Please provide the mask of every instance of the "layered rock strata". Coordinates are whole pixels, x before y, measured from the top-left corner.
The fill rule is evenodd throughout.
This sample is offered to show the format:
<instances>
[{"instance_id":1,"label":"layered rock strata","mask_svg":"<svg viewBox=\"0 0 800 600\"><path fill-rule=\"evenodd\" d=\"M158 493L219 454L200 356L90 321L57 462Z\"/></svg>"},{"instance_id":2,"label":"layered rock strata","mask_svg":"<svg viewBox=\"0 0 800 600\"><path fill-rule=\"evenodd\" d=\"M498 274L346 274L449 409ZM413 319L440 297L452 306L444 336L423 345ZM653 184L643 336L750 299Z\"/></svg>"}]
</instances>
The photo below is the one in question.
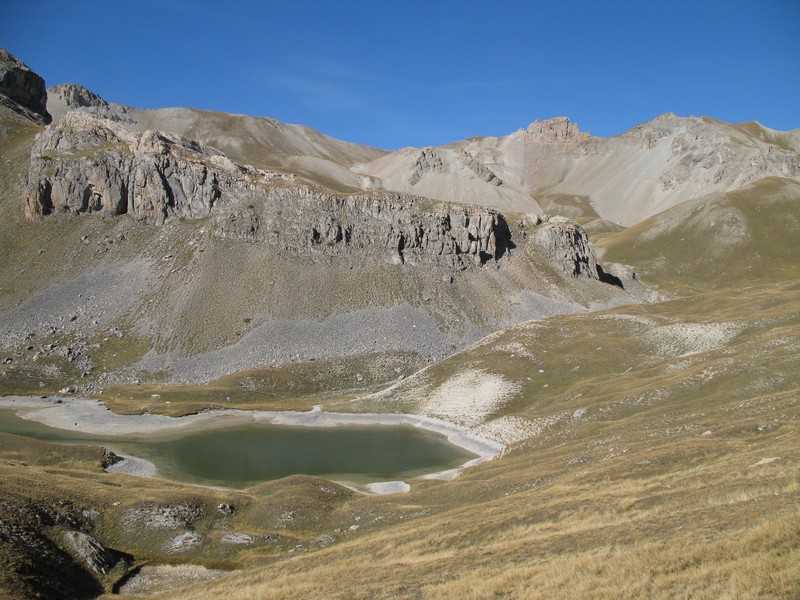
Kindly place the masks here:
<instances>
[{"instance_id":1,"label":"layered rock strata","mask_svg":"<svg viewBox=\"0 0 800 600\"><path fill-rule=\"evenodd\" d=\"M335 194L295 182L292 177L237 164L217 150L181 136L157 131L133 132L119 122L76 110L40 133L33 146L24 202L29 219L39 219L53 213L99 213L108 216L130 215L137 220L160 225L172 218L215 217L213 231L218 237L262 242L271 246L278 255L320 257L350 256L362 260L379 260L397 264L437 266L459 271L501 261L515 246L505 218L494 209L435 201L419 196L394 192L378 192L350 195ZM534 240L548 259L565 275L597 278L596 265L585 234L577 225L563 218L554 218L535 229Z\"/></svg>"},{"instance_id":2,"label":"layered rock strata","mask_svg":"<svg viewBox=\"0 0 800 600\"><path fill-rule=\"evenodd\" d=\"M436 203L426 198L404 194L387 192L344 196L325 193L308 187L288 186L269 189L259 217L253 209L246 209L225 217L219 231L229 237L248 237L262 239L283 253L300 255L319 254L325 255L358 254L399 264L430 264L460 269L482 265L499 260L513 247L510 231L502 215L491 209L453 204Z\"/></svg>"}]
</instances>

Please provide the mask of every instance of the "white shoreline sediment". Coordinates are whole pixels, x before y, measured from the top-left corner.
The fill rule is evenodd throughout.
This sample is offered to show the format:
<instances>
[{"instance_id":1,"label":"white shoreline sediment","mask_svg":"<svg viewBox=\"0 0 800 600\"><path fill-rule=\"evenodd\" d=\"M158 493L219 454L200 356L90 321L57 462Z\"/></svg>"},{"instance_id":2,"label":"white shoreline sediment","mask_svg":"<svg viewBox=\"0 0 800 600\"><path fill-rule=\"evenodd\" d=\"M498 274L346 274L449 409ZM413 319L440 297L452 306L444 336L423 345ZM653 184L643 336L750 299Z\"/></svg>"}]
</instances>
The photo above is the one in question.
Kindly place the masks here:
<instances>
[{"instance_id":1,"label":"white shoreline sediment","mask_svg":"<svg viewBox=\"0 0 800 600\"><path fill-rule=\"evenodd\" d=\"M56 396L46 398L23 396L0 396L0 408L13 409L19 417L37 422L53 428L109 437L133 435L149 436L171 432L205 429L255 422L282 425L317 427L329 427L343 425L408 425L445 435L449 442L478 456L456 468L421 476L428 479L452 479L464 469L493 459L503 451L503 444L479 437L463 427L438 419L419 415L390 413L337 413L322 411L318 405L308 412L285 411L251 411L236 409L213 410L180 417L150 414L134 415L120 415L109 410L101 401L78 397ZM135 476L152 477L158 473L154 464L138 457L124 456L124 460L108 468L108 471L128 473ZM406 493L411 487L404 481L390 482L376 482L351 487L357 491L374 494Z\"/></svg>"}]
</instances>

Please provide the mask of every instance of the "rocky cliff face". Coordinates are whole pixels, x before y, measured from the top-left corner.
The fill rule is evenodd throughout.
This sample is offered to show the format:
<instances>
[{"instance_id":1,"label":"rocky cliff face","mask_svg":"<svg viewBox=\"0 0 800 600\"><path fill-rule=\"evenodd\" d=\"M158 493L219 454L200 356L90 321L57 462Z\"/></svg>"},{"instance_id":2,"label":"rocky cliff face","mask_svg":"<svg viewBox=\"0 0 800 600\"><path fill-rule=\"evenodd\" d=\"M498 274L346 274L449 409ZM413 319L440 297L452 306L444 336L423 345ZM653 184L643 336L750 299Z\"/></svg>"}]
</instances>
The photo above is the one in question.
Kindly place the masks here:
<instances>
[{"instance_id":1,"label":"rocky cliff face","mask_svg":"<svg viewBox=\"0 0 800 600\"><path fill-rule=\"evenodd\" d=\"M282 256L347 256L361 260L378 260L398 264L439 266L458 271L500 261L515 245L504 217L497 211L482 207L439 202L415 195L391 192L338 195L293 182L292 178L234 163L218 151L181 136L157 131L134 132L118 122L85 112L73 111L41 133L34 143L27 181L25 204L28 217L35 220L53 213L99 213L111 216L127 214L139 221L160 224L173 217L192 219L213 216L217 237L265 242ZM565 275L596 277L596 266L584 232L564 219L553 219L536 230L535 239L544 252ZM434 165L436 156L431 154L426 162Z\"/></svg>"},{"instance_id":2,"label":"rocky cliff face","mask_svg":"<svg viewBox=\"0 0 800 600\"><path fill-rule=\"evenodd\" d=\"M50 122L51 118L46 108L47 96L44 81L39 75L30 70L27 66L5 50L0 48L0 102L15 111L37 122L45 124Z\"/></svg>"},{"instance_id":3,"label":"rocky cliff face","mask_svg":"<svg viewBox=\"0 0 800 600\"><path fill-rule=\"evenodd\" d=\"M97 94L80 85L68 83L54 86L47 88L47 110L51 115L54 122L61 120L68 112L76 110L121 123L127 127L141 133L149 129L163 129L155 126L143 127L136 127L136 114L141 111L119 104L108 102ZM171 133L180 133L173 131L167 131Z\"/></svg>"},{"instance_id":4,"label":"rocky cliff face","mask_svg":"<svg viewBox=\"0 0 800 600\"><path fill-rule=\"evenodd\" d=\"M84 107L94 107L104 109L109 108L109 103L98 95L84 87L76 84L60 84L47 89L47 98L48 102L57 99L64 103L65 106L72 109Z\"/></svg>"},{"instance_id":5,"label":"rocky cliff face","mask_svg":"<svg viewBox=\"0 0 800 600\"><path fill-rule=\"evenodd\" d=\"M228 237L264 240L280 253L292 255L355 255L399 264L443 266L461 270L499 260L514 246L509 229L502 215L490 209L433 202L426 198L387 192L344 196L331 194L303 186L287 186L268 189L259 205L222 215L217 233Z\"/></svg>"},{"instance_id":6,"label":"rocky cliff face","mask_svg":"<svg viewBox=\"0 0 800 600\"><path fill-rule=\"evenodd\" d=\"M565 217L556 216L550 217L534 229L533 238L534 242L541 252L561 273L573 277L583 277L591 279L599 279L598 268L594 254L588 242L588 237L581 226Z\"/></svg>"},{"instance_id":7,"label":"rocky cliff face","mask_svg":"<svg viewBox=\"0 0 800 600\"><path fill-rule=\"evenodd\" d=\"M83 112L71 112L39 135L33 147L26 191L26 210L30 219L42 218L52 213L100 213L112 216L131 214L136 220L160 224L172 217L197 218L217 214L217 234L226 238L260 240L272 245L280 253L295 255L323 255L358 254L401 264L433 264L462 269L500 259L513 245L503 216L489 209L436 203L424 198L394 193L384 193L343 196L325 193L308 186L285 185L291 178L233 163L218 151L181 136L155 131L136 133L116 122Z\"/></svg>"},{"instance_id":8,"label":"rocky cliff face","mask_svg":"<svg viewBox=\"0 0 800 600\"><path fill-rule=\"evenodd\" d=\"M84 213L98 212L110 215L131 214L136 220L160 223L173 216L192 218L207 216L216 203L227 196L240 197L259 184L280 177L275 174L235 164L218 151L181 136L154 131L135 133L112 121L85 113L73 112L38 136L33 148L26 189L26 212L29 218L38 218L55 212Z\"/></svg>"}]
</instances>

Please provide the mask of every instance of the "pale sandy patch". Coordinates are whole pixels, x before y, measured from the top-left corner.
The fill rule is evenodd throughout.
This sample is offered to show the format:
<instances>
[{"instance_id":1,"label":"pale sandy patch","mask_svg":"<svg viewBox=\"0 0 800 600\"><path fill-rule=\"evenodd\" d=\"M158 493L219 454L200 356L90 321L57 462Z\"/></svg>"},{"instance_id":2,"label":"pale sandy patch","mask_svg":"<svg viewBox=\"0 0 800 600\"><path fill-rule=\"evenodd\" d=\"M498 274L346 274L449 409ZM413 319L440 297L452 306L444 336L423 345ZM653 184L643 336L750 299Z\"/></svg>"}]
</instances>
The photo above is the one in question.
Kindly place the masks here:
<instances>
[{"instance_id":1,"label":"pale sandy patch","mask_svg":"<svg viewBox=\"0 0 800 600\"><path fill-rule=\"evenodd\" d=\"M651 326L655 324L655 321L646 317L635 315L614 313L616 314L605 314L597 315L593 318L600 320L609 320L627 322L631 324L646 326Z\"/></svg>"},{"instance_id":2,"label":"pale sandy patch","mask_svg":"<svg viewBox=\"0 0 800 600\"><path fill-rule=\"evenodd\" d=\"M422 408L423 414L440 418L465 427L473 427L481 423L485 417L499 409L521 390L520 384L506 379L502 376L479 370L468 370L458 374L436 388Z\"/></svg>"},{"instance_id":3,"label":"pale sandy patch","mask_svg":"<svg viewBox=\"0 0 800 600\"><path fill-rule=\"evenodd\" d=\"M722 347L731 341L742 330L742 325L734 322L721 322L719 323L684 323L655 327L645 334L645 338L655 347L657 353L663 356L685 356L715 350Z\"/></svg>"}]
</instances>

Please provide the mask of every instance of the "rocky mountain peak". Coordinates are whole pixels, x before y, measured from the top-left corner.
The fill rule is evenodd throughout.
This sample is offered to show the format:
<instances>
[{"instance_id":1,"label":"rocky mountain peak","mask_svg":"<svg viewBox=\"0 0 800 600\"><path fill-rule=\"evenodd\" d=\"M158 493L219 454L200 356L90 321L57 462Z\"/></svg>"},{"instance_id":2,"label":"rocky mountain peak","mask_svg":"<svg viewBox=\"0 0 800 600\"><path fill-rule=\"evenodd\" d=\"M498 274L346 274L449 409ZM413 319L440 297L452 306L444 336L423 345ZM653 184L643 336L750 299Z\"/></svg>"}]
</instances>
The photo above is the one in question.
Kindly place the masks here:
<instances>
[{"instance_id":1,"label":"rocky mountain peak","mask_svg":"<svg viewBox=\"0 0 800 600\"><path fill-rule=\"evenodd\" d=\"M46 108L47 94L43 78L31 70L22 62L0 47L0 103L8 107L15 112L39 123L48 124L52 119Z\"/></svg>"},{"instance_id":2,"label":"rocky mountain peak","mask_svg":"<svg viewBox=\"0 0 800 600\"><path fill-rule=\"evenodd\" d=\"M89 107L108 108L109 104L97 94L78 84L66 83L47 88L48 99L57 98L61 100L68 108L73 109L83 107Z\"/></svg>"},{"instance_id":3,"label":"rocky mountain peak","mask_svg":"<svg viewBox=\"0 0 800 600\"><path fill-rule=\"evenodd\" d=\"M571 123L568 117L562 116L544 120L536 120L528 126L527 132L536 136L544 141L566 141L586 139L592 136L587 132L581 132L577 123Z\"/></svg>"}]
</instances>

